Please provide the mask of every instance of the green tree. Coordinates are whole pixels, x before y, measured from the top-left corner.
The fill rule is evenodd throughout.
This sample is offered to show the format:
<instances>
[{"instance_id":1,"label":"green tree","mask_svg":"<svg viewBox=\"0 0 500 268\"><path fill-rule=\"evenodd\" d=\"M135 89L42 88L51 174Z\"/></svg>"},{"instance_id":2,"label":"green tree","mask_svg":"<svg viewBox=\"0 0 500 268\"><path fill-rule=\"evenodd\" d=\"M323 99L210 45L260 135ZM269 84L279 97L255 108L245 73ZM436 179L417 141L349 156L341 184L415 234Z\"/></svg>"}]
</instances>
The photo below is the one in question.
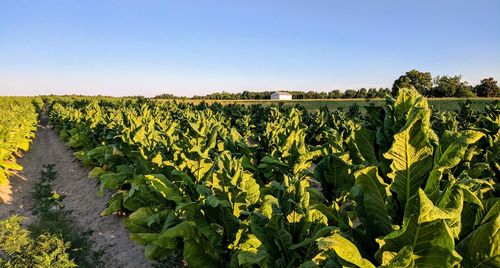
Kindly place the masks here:
<instances>
[{"instance_id":1,"label":"green tree","mask_svg":"<svg viewBox=\"0 0 500 268\"><path fill-rule=\"evenodd\" d=\"M455 92L455 97L468 98L476 97L476 95L473 90L473 87L469 85L464 85L466 86L459 86L457 89L456 94Z\"/></svg>"},{"instance_id":2,"label":"green tree","mask_svg":"<svg viewBox=\"0 0 500 268\"><path fill-rule=\"evenodd\" d=\"M355 98L356 96L357 91L352 89L348 89L344 92L343 97L344 98Z\"/></svg>"},{"instance_id":3,"label":"green tree","mask_svg":"<svg viewBox=\"0 0 500 268\"><path fill-rule=\"evenodd\" d=\"M462 75L453 76L449 76L443 75L445 76L437 76L434 80L434 87L430 91L428 95L432 97L474 97L475 95L472 89L473 89L466 81L462 81Z\"/></svg>"},{"instance_id":4,"label":"green tree","mask_svg":"<svg viewBox=\"0 0 500 268\"><path fill-rule=\"evenodd\" d=\"M356 98L366 98L367 96L367 92L366 88L361 88L361 89L357 91L356 96Z\"/></svg>"},{"instance_id":5,"label":"green tree","mask_svg":"<svg viewBox=\"0 0 500 268\"><path fill-rule=\"evenodd\" d=\"M326 92L319 92L317 95L318 98L321 99L327 99L328 95Z\"/></svg>"},{"instance_id":6,"label":"green tree","mask_svg":"<svg viewBox=\"0 0 500 268\"><path fill-rule=\"evenodd\" d=\"M163 94L161 94L154 97L156 99L174 99L179 98L173 94L165 93Z\"/></svg>"},{"instance_id":7,"label":"green tree","mask_svg":"<svg viewBox=\"0 0 500 268\"><path fill-rule=\"evenodd\" d=\"M378 92L377 93L377 97L380 98L385 98L387 94L388 95L391 94L391 90L388 88L379 88Z\"/></svg>"},{"instance_id":8,"label":"green tree","mask_svg":"<svg viewBox=\"0 0 500 268\"><path fill-rule=\"evenodd\" d=\"M475 87L474 90L478 97L500 97L500 89L497 84L497 82L493 77L489 77L482 80L481 80L480 84Z\"/></svg>"},{"instance_id":9,"label":"green tree","mask_svg":"<svg viewBox=\"0 0 500 268\"><path fill-rule=\"evenodd\" d=\"M315 99L319 98L317 96L317 92L313 91L309 91L305 93L305 98L308 99Z\"/></svg>"},{"instance_id":10,"label":"green tree","mask_svg":"<svg viewBox=\"0 0 500 268\"><path fill-rule=\"evenodd\" d=\"M332 91L328 93L328 98L333 99L337 99L342 97L342 92L339 90L332 90Z\"/></svg>"},{"instance_id":11,"label":"green tree","mask_svg":"<svg viewBox=\"0 0 500 268\"><path fill-rule=\"evenodd\" d=\"M420 93L427 96L427 92L431 89L432 85L432 77L430 72L421 72L415 69L405 72L405 75L400 76L397 80L394 81L392 88L392 96L396 96L400 88L408 88L412 86Z\"/></svg>"},{"instance_id":12,"label":"green tree","mask_svg":"<svg viewBox=\"0 0 500 268\"><path fill-rule=\"evenodd\" d=\"M370 88L367 93L367 98L373 98L377 97L377 89L375 88Z\"/></svg>"}]
</instances>

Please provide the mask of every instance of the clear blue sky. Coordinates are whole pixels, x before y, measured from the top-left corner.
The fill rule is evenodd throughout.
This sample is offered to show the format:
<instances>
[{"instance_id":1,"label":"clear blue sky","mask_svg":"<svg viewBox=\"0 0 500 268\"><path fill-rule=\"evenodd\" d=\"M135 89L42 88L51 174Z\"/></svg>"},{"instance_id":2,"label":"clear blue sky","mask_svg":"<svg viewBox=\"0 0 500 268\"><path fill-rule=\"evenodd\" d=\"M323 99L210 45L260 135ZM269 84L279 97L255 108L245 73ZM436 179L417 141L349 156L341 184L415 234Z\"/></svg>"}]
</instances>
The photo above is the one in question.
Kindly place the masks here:
<instances>
[{"instance_id":1,"label":"clear blue sky","mask_svg":"<svg viewBox=\"0 0 500 268\"><path fill-rule=\"evenodd\" d=\"M483 78L490 76L500 79L500 0L433 0L415 1L393 0L339 1L327 0L279 1L275 0L231 1L162 1L48 0L42 1L0 0L0 95L70 94L139 95L151 96L161 93L171 93L188 96L218 91L268 90L285 89L327 91L325 90L367 87L389 87L398 76L413 68L430 72L434 75L461 75L473 85Z\"/></svg>"}]
</instances>

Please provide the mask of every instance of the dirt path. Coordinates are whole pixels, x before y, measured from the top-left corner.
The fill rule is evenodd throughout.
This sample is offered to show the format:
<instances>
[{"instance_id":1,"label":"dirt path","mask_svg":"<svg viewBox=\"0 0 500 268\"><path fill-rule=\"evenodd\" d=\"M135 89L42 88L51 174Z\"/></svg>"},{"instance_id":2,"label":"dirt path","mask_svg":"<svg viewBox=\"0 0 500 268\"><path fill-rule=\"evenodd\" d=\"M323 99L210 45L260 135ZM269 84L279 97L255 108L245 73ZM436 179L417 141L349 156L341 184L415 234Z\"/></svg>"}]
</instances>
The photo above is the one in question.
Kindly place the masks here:
<instances>
[{"instance_id":1,"label":"dirt path","mask_svg":"<svg viewBox=\"0 0 500 268\"><path fill-rule=\"evenodd\" d=\"M9 177L12 192L10 204L0 203L0 218L3 219L7 218L12 215L18 215L26 217L23 224L28 225L32 220L32 197L31 197L35 182L40 178L40 173L45 162L43 162L43 157L39 157L45 149L43 143L47 132L45 124L48 120L44 117L38 129L36 138L32 144L29 151L25 153L23 157L19 158L16 162L23 167L23 170Z\"/></svg>"},{"instance_id":2,"label":"dirt path","mask_svg":"<svg viewBox=\"0 0 500 268\"><path fill-rule=\"evenodd\" d=\"M99 213L106 208L108 196L102 197L97 196L98 187L97 181L88 180L87 176L90 169L82 166L75 160L73 154L59 138L54 130L48 125L44 117L31 148L19 162L25 169L19 174L23 179L16 177L12 178L13 201L11 205L0 204L0 217L4 218L9 215L16 214L30 216L31 210L30 192L32 191L34 182L40 177L40 172L44 164L54 164L57 172L57 177L54 181L54 188L58 193L67 195L63 202L67 210L72 210L73 222L84 230L89 228L94 231L91 237L94 248L105 250L102 259L107 267L151 267L150 263L144 257L143 248L133 243L129 238L129 233L125 228L121 218L114 216L101 217Z\"/></svg>"}]
</instances>

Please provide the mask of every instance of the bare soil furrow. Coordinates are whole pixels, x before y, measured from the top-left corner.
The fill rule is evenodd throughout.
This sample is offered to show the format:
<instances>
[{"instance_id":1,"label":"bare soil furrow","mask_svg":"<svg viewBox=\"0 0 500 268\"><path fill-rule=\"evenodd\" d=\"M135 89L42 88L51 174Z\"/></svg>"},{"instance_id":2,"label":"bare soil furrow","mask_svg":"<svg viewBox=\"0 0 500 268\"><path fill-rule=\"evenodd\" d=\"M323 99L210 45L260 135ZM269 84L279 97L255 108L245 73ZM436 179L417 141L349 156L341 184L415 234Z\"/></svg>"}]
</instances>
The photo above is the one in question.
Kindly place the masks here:
<instances>
[{"instance_id":1,"label":"bare soil furrow","mask_svg":"<svg viewBox=\"0 0 500 268\"><path fill-rule=\"evenodd\" d=\"M94 232L91 237L95 251L100 249L104 251L102 259L106 267L151 267L150 263L145 259L142 247L135 244L129 239L129 233L125 228L121 217L115 216L100 217L99 213L105 209L109 195L101 197L97 195L99 187L97 181L91 180L87 178L90 169L81 165L74 157L71 152L43 117L36 136L30 149L18 162L24 167L23 171L11 177L12 193L12 204L0 204L0 218L6 218L15 214L27 217L26 223L30 222L32 205L31 194L35 182L39 179L43 164L54 164L57 172L57 178L54 182L54 188L57 192L66 196L63 202L66 209L72 211L72 221L83 230L90 229Z\"/></svg>"}]
</instances>

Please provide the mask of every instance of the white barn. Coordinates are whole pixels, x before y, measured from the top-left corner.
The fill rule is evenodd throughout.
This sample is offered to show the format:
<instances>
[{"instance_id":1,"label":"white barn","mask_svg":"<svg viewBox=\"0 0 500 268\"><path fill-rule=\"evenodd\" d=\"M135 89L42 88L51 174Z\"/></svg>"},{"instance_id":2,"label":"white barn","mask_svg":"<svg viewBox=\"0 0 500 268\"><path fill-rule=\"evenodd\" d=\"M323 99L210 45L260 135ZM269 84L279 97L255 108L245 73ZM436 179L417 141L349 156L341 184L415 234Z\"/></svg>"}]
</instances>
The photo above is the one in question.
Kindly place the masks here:
<instances>
[{"instance_id":1,"label":"white barn","mask_svg":"<svg viewBox=\"0 0 500 268\"><path fill-rule=\"evenodd\" d=\"M292 100L292 94L291 94L287 92L282 92L276 91L278 92L273 92L271 95L271 99L282 100Z\"/></svg>"}]
</instances>

